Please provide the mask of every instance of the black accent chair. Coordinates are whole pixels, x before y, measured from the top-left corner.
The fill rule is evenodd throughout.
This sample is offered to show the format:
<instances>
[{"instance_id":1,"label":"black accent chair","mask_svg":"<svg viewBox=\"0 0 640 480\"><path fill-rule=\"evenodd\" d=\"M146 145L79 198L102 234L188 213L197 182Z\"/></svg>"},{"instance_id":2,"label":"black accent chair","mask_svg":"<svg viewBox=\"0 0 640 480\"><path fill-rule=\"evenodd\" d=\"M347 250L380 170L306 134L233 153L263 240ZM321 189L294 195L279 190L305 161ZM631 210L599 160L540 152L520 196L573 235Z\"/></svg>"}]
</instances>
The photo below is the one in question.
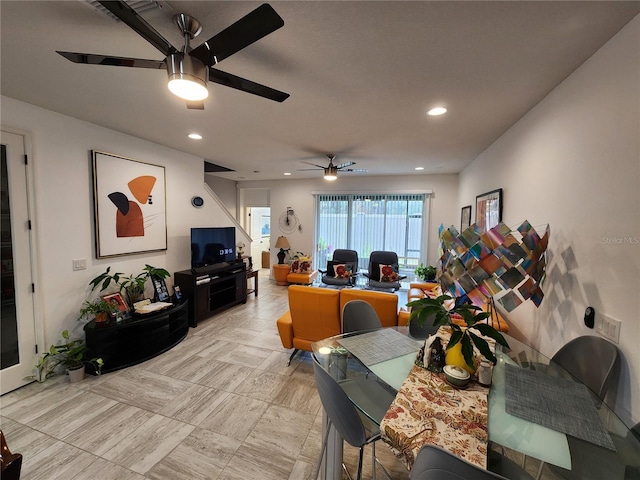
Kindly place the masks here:
<instances>
[{"instance_id":1,"label":"black accent chair","mask_svg":"<svg viewBox=\"0 0 640 480\"><path fill-rule=\"evenodd\" d=\"M326 270L318 270L323 274L321 281L323 284L339 287L350 287L354 286L356 281L358 268L358 254L355 250L343 249L336 249L333 254L332 260L328 261ZM351 273L349 276L342 278L336 278L334 266L344 264L351 267Z\"/></svg>"},{"instance_id":2,"label":"black accent chair","mask_svg":"<svg viewBox=\"0 0 640 480\"><path fill-rule=\"evenodd\" d=\"M362 274L368 278L368 287L372 289L383 290L391 290L396 291L400 289L401 285L400 281L408 277L398 274L398 257L395 252L385 251L375 251L370 253L369 261L368 272ZM383 266L387 265L394 269L395 280L389 281L381 281L381 266Z\"/></svg>"}]
</instances>

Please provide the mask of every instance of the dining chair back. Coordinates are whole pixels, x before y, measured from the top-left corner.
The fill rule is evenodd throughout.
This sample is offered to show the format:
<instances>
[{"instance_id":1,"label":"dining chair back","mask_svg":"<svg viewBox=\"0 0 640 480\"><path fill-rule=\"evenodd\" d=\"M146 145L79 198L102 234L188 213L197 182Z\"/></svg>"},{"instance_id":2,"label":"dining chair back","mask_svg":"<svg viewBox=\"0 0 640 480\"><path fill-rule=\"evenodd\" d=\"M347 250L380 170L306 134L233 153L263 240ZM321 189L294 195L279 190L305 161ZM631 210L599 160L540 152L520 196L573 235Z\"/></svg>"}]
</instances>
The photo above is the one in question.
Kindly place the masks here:
<instances>
[{"instance_id":1,"label":"dining chair back","mask_svg":"<svg viewBox=\"0 0 640 480\"><path fill-rule=\"evenodd\" d=\"M364 447L368 444L372 443L373 470L376 463L381 466L387 478L391 478L375 456L375 446L374 442L380 439L380 432L375 424L369 423L366 428L358 411L336 379L331 376L319 363L315 356L312 356L315 381L322 404L330 423L327 427L324 437L321 454L313 480L317 479L318 473L325 453L330 426L333 425L344 439L351 445L359 448L359 455L356 479L361 480L362 476ZM353 382L350 380L343 380L343 382Z\"/></svg>"},{"instance_id":2,"label":"dining chair back","mask_svg":"<svg viewBox=\"0 0 640 480\"><path fill-rule=\"evenodd\" d=\"M383 328L381 322L374 308L367 302L363 300L351 300L344 305L342 313L342 333L346 333L365 330L371 330L379 328Z\"/></svg>"},{"instance_id":3,"label":"dining chair back","mask_svg":"<svg viewBox=\"0 0 640 480\"><path fill-rule=\"evenodd\" d=\"M357 276L357 272L359 268L358 264L359 260L357 251L346 249L336 249L333 253L332 260L327 263L327 270L320 270L323 274L321 281L325 284L328 285L343 287L355 285L355 281ZM348 277L340 278L336 277L334 266L340 264L350 265L352 273Z\"/></svg>"},{"instance_id":4,"label":"dining chair back","mask_svg":"<svg viewBox=\"0 0 640 480\"><path fill-rule=\"evenodd\" d=\"M616 346L603 338L595 336L581 336L570 341L552 356L552 361L560 366L588 387L602 402L609 388L616 385L619 377L620 369L620 353Z\"/></svg>"},{"instance_id":5,"label":"dining chair back","mask_svg":"<svg viewBox=\"0 0 640 480\"><path fill-rule=\"evenodd\" d=\"M416 457L415 461L410 473L410 480L477 480L496 479L507 480L505 477L480 468L466 461L435 445L428 444L423 446Z\"/></svg>"}]
</instances>

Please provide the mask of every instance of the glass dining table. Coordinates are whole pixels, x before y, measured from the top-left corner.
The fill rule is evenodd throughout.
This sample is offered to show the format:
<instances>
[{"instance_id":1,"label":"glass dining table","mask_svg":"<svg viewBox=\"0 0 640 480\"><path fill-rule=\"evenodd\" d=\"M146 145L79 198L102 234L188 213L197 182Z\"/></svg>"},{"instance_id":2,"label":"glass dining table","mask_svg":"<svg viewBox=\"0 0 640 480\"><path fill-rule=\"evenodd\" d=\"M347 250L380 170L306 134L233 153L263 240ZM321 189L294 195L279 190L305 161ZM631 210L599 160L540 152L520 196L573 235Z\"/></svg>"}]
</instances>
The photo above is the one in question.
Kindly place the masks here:
<instances>
[{"instance_id":1,"label":"glass dining table","mask_svg":"<svg viewBox=\"0 0 640 480\"><path fill-rule=\"evenodd\" d=\"M587 389L568 373L539 352L510 336L504 335L510 348L496 347L497 364L493 368L492 384L488 394L488 439L493 452L504 452L508 449L524 454L525 458L536 458L541 466L548 465L544 470L544 478L616 479L625 480L640 479L640 441L606 404L600 402L594 397L586 399L593 408L595 418L576 419L574 411L564 415L562 409L583 410L580 404L573 405L568 396L579 396L570 387ZM351 380L340 383L355 406L376 424L380 424L415 363L417 352L425 341L411 338L407 327L392 327L376 331L348 333L328 338L312 344L313 354L321 365L338 380ZM331 427L323 470L325 480L337 480L341 478L342 450L342 437ZM547 421L545 409L560 405L558 418ZM377 342L368 345L361 340L376 337ZM493 471L500 462L490 463L487 468ZM557 389L556 394L565 397L554 398L550 386ZM540 403L543 412L534 412ZM525 388L518 395L517 388Z\"/></svg>"}]
</instances>

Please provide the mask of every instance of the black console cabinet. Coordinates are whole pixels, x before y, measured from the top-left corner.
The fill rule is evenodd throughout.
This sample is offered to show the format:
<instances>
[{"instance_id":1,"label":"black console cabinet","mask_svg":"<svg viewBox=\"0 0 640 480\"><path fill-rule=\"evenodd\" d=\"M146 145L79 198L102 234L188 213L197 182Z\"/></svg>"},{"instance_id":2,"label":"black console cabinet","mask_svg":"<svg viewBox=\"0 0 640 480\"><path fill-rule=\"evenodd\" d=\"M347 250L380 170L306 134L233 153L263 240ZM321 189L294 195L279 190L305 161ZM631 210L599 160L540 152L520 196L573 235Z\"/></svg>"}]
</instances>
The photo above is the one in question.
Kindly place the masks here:
<instances>
[{"instance_id":1,"label":"black console cabinet","mask_svg":"<svg viewBox=\"0 0 640 480\"><path fill-rule=\"evenodd\" d=\"M93 320L87 323L84 327L88 351L86 358L102 358L105 363L101 371L105 373L140 363L156 356L172 348L186 337L189 329L188 322L189 301L185 301L181 304L158 312L141 315L134 315L130 318L119 323L97 323Z\"/></svg>"},{"instance_id":2,"label":"black console cabinet","mask_svg":"<svg viewBox=\"0 0 640 480\"><path fill-rule=\"evenodd\" d=\"M174 273L174 281L180 288L185 298L189 299L189 323L190 327L196 327L198 322L216 313L239 303L247 303L247 288L246 265L242 260L238 262L203 267L195 270L187 270Z\"/></svg>"}]
</instances>

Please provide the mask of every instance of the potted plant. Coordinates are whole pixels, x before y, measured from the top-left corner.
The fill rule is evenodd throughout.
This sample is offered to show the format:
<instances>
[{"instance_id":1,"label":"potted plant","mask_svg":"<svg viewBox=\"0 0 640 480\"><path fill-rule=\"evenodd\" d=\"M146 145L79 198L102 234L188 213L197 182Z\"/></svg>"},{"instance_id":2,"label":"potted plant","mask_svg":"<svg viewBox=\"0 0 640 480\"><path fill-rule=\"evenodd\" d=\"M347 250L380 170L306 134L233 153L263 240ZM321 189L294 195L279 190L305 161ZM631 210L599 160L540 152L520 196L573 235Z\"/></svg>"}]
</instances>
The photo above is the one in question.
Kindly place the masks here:
<instances>
[{"instance_id":1,"label":"potted plant","mask_svg":"<svg viewBox=\"0 0 640 480\"><path fill-rule=\"evenodd\" d=\"M410 322L415 321L420 327L432 315L434 319L433 326L439 326L446 325L450 327L452 332L449 342L446 348L447 352L454 348L460 348L465 363L473 373L477 369L474 360L474 344L483 357L495 364L497 360L486 340L474 333L473 329L477 330L481 335L491 338L501 345L508 347L508 343L500 333L491 326L480 321L488 318L490 314L482 311L479 307L469 304L460 304L456 301L453 307L448 309L445 303L455 299L447 295L441 295L435 298L426 297L408 303L407 306L411 307ZM453 322L453 316L460 316L463 320L466 326L461 326Z\"/></svg>"},{"instance_id":2,"label":"potted plant","mask_svg":"<svg viewBox=\"0 0 640 480\"><path fill-rule=\"evenodd\" d=\"M416 267L415 274L416 276L424 281L433 282L436 280L436 268L430 265L426 266L426 267L421 263L417 269Z\"/></svg>"},{"instance_id":3,"label":"potted plant","mask_svg":"<svg viewBox=\"0 0 640 480\"><path fill-rule=\"evenodd\" d=\"M96 322L105 322L110 315L118 310L116 306L108 302L101 298L98 298L91 302L85 299L79 314L78 320L95 318Z\"/></svg>"},{"instance_id":4,"label":"potted plant","mask_svg":"<svg viewBox=\"0 0 640 480\"><path fill-rule=\"evenodd\" d=\"M137 275L132 275L126 276L122 273L118 272L110 274L111 267L109 267L101 274L90 281L90 285L93 292L99 285L101 291L107 289L112 282L119 286L119 292L125 291L131 307L143 297L146 281L151 277L156 277L160 279L165 279L171 275L167 270L154 267L146 264L142 272Z\"/></svg>"},{"instance_id":5,"label":"potted plant","mask_svg":"<svg viewBox=\"0 0 640 480\"><path fill-rule=\"evenodd\" d=\"M48 351L41 355L35 369L35 374L31 377L39 382L43 382L55 373L54 370L59 365L65 366L68 372L71 383L79 382L84 378L85 364L89 363L93 365L97 375L101 375L101 369L104 364L102 358L93 358L89 360L83 360L87 349L85 342L81 339L72 339L68 330L64 330L61 334L63 342L57 345L51 345Z\"/></svg>"}]
</instances>

